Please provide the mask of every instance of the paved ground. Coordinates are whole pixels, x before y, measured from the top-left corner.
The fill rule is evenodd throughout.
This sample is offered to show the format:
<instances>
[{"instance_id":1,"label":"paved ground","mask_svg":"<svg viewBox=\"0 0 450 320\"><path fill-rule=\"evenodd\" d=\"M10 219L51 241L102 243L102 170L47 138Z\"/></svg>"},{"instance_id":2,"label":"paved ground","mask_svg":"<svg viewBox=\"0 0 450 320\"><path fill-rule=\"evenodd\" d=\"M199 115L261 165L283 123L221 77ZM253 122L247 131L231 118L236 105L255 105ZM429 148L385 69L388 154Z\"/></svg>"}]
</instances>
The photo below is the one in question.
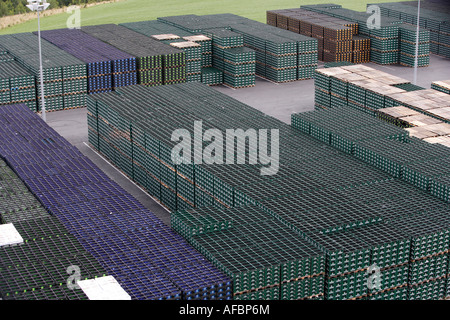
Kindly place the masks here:
<instances>
[{"instance_id":1,"label":"paved ground","mask_svg":"<svg viewBox=\"0 0 450 320\"><path fill-rule=\"evenodd\" d=\"M292 82L283 84L276 84L257 77L256 86L252 88L234 90L224 86L213 87L217 90L283 121L290 124L290 114L300 112L314 110L314 80L309 80ZM129 192L143 204L157 215L170 226L170 214L146 193L137 186L114 167L107 162L87 145L88 137L86 115L86 109L71 110L48 113L47 120L49 124L71 143L77 147L115 181ZM418 69L418 85L429 89L432 81L450 79L450 60L431 55L431 62L429 67ZM397 65L393 66L382 66L370 63L369 66L413 81L413 69Z\"/></svg>"}]
</instances>

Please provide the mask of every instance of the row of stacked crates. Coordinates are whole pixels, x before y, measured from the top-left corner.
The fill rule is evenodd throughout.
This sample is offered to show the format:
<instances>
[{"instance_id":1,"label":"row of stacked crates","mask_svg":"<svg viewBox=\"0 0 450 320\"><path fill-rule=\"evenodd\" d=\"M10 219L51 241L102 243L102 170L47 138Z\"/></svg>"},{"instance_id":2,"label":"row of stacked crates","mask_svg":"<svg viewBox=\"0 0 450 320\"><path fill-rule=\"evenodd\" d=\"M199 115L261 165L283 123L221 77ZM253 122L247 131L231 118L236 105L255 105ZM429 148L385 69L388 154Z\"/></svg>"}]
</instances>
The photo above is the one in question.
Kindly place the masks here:
<instances>
[{"instance_id":1,"label":"row of stacked crates","mask_svg":"<svg viewBox=\"0 0 450 320\"><path fill-rule=\"evenodd\" d=\"M445 176L445 168L449 158L448 147L430 144L406 137L407 131L400 132L394 125L387 126L374 118L359 111L344 107L335 109L315 111L307 113L292 115L292 125L301 131L309 134L372 165L393 175L396 179L343 190L346 195L369 205L374 209L384 207L387 211L383 218L385 222L365 228L360 228L336 235L325 235L329 240L323 243L324 250L338 247L338 243L347 237L352 238L357 253L368 249L368 244L373 245L371 263L357 256L336 257L332 260L341 276L332 275L327 282L325 293L327 298L339 298L351 292L362 290L369 284L369 292L355 299L408 299L412 300L441 299L448 296L448 246L449 232L447 215L450 209L444 201L435 201L439 195L420 190L416 185L406 186L400 179L408 181L408 166L424 164L428 161L442 162L438 170ZM421 208L416 207L413 211L420 212L427 211L426 215L399 214L396 208L404 205L403 199L411 197L410 191L414 193L413 200L417 204L422 201L428 203ZM356 261L355 271L341 268L350 261ZM337 281L342 276L351 278L348 286L340 287L347 280ZM386 200L387 190L395 190L396 195ZM343 144L343 140L352 141L354 147L349 149L349 143ZM380 125L389 129L383 136ZM371 236L373 231L380 236L375 240ZM365 276L358 274L362 271L368 271ZM377 130L369 130L371 126ZM370 233L367 229L373 229Z\"/></svg>"},{"instance_id":2,"label":"row of stacked crates","mask_svg":"<svg viewBox=\"0 0 450 320\"><path fill-rule=\"evenodd\" d=\"M110 24L111 25L105 25L81 28L82 31L119 49L130 54L136 58L138 83L143 85L150 86L179 83L186 81L186 57L184 51L173 47L122 26Z\"/></svg>"},{"instance_id":3,"label":"row of stacked crates","mask_svg":"<svg viewBox=\"0 0 450 320\"><path fill-rule=\"evenodd\" d=\"M187 83L153 88L135 87L122 88L120 94L105 94L93 96L92 111L98 115L91 118L90 141L93 146L97 145L105 156L124 172L172 211L172 227L186 239L234 282L233 299L407 299L414 288L409 288L408 276L416 273L417 267L410 263L411 242L415 240L418 246L422 237L432 237L438 232L448 230L449 226L435 211L449 208L443 201L352 156L335 149L330 143L330 135L320 122L312 129L311 125L302 127L306 134L199 83ZM245 155L246 163L234 166L192 163L194 155L180 154L188 163L177 164L173 162L171 151L176 145L171 139L175 129L185 128L191 135L209 129L218 129L223 132L229 127L244 128L275 128L279 130L280 156L280 168L276 175L266 177L261 175L260 166L250 165ZM391 143L405 138L407 132L369 116L362 118L363 122L344 131L344 126L357 122L357 111L350 109L354 117L340 126L342 116L332 124L339 129L334 140L341 150L369 141L372 136ZM405 221L424 210L429 211L430 229L413 229L406 234L390 220ZM437 299L449 295L441 289L447 288L447 276L443 276L436 285L427 284L429 298ZM367 283L373 270L378 270L382 284L368 287ZM438 248L434 252L442 255L439 264L442 272L446 271L445 252ZM132 161L116 156L118 148L129 155L131 146ZM118 134L131 137L131 143L112 138ZM203 119L202 127L191 128L198 119ZM371 121L372 130L365 132L365 121ZM205 143L193 149L198 152L209 146ZM292 118L294 126L299 125L301 116ZM131 102L134 107L126 110L122 106ZM430 258L428 252L421 252L422 258ZM342 109L334 109L334 115L342 114ZM411 282L411 286L425 284L421 282ZM103 134L95 134L95 125ZM405 200L408 204L408 212L404 208ZM392 194L387 202L385 194ZM311 132L318 140L308 136ZM193 102L186 106L185 100ZM439 228L434 225L441 220ZM101 141L109 141L108 146Z\"/></svg>"},{"instance_id":4,"label":"row of stacked crates","mask_svg":"<svg viewBox=\"0 0 450 320\"><path fill-rule=\"evenodd\" d=\"M78 88L80 93L88 92L89 94L112 91L115 88L128 85L133 85L137 83L136 64L136 58L113 47L77 29L60 29L56 30L43 31L41 34L42 38L46 40L84 62L87 67L87 83L80 80L71 84Z\"/></svg>"},{"instance_id":5,"label":"row of stacked crates","mask_svg":"<svg viewBox=\"0 0 450 320\"><path fill-rule=\"evenodd\" d=\"M46 40L42 40L43 64L43 73L44 95L47 111L55 111L69 108L82 107L86 107L86 92L85 85L87 77L86 65L80 60L76 58L55 46ZM38 49L38 37L31 33L20 33L22 34L4 35L0 37L0 47L14 57L19 64L35 77L36 83L40 83L40 69ZM42 102L40 90L36 90L36 103L33 107L32 98L26 102L33 111L40 111Z\"/></svg>"},{"instance_id":6,"label":"row of stacked crates","mask_svg":"<svg viewBox=\"0 0 450 320\"><path fill-rule=\"evenodd\" d=\"M308 79L313 76L313 72L317 65L317 41L311 38L293 34L258 22L231 14L217 14L213 15L201 16L192 15L173 17L168 17L158 18L159 20L191 32L197 32L208 33L208 29L221 29L240 40L243 36L243 45L253 50L256 62L255 69L256 75L270 80L276 82L285 82L303 79ZM242 58L251 55L250 51L243 49ZM240 53L238 53L237 61L241 61ZM234 50L228 54L234 55ZM220 43L215 47L220 48ZM219 43L221 39L216 37ZM216 61L220 66L220 60ZM233 65L232 69L236 69Z\"/></svg>"},{"instance_id":7,"label":"row of stacked crates","mask_svg":"<svg viewBox=\"0 0 450 320\"><path fill-rule=\"evenodd\" d=\"M417 2L409 2L387 3L375 4L379 6L382 15L401 20L405 23L417 26L417 22L421 28L428 30L430 34L430 51L435 54L444 57L450 57L450 10L448 4L431 1L422 1L421 3L420 18L418 23L417 19Z\"/></svg>"},{"instance_id":8,"label":"row of stacked crates","mask_svg":"<svg viewBox=\"0 0 450 320\"><path fill-rule=\"evenodd\" d=\"M132 30L161 41L165 43L179 48L185 51L186 55L186 66L187 82L198 81L198 82L203 81L202 76L203 69L212 67L212 40L204 35L198 35L171 25L155 20L148 21L120 24ZM210 84L217 84L215 83L207 83Z\"/></svg>"},{"instance_id":9,"label":"row of stacked crates","mask_svg":"<svg viewBox=\"0 0 450 320\"><path fill-rule=\"evenodd\" d=\"M358 32L358 23L347 21L309 10L298 8L294 9L267 11L267 24L284 29L310 37L315 37L318 41L318 60L326 62L336 62L345 61L357 63L361 63L368 62L370 58L370 38L363 36L357 36Z\"/></svg>"},{"instance_id":10,"label":"row of stacked crates","mask_svg":"<svg viewBox=\"0 0 450 320\"><path fill-rule=\"evenodd\" d=\"M203 33L207 36L212 39L213 63L213 67L223 72L224 78L224 84L234 88L251 87L255 85L256 65L256 55L254 51L248 48L244 47L244 37L240 34L227 29L213 28L203 30Z\"/></svg>"},{"instance_id":11,"label":"row of stacked crates","mask_svg":"<svg viewBox=\"0 0 450 320\"><path fill-rule=\"evenodd\" d=\"M14 105L1 108L1 155L50 214L56 218L50 220L52 229L62 227L58 232L45 234L42 239L39 232L26 234L26 239L33 239L24 246L18 246L17 251L26 255L17 265L2 257L0 264L7 262L9 267L21 271L27 267L29 272L12 281L11 286L23 280L29 281L31 286L39 282L34 279L35 272L29 269L29 264L46 264L47 259L61 259L60 254L66 254L68 258L55 265L49 262L50 270L67 279L66 269L73 264L85 267L85 263L79 263L77 259L95 257L86 267L97 266L91 275L86 268L82 269L82 276L90 278L107 274L113 276L132 299L159 300L191 300L230 299L232 295L232 282L155 215L108 177L80 152L23 105ZM6 288L13 298L21 299L23 293ZM45 232L46 225L43 220L35 223ZM67 285L64 281L57 284L56 289ZM24 289L32 289L25 284Z\"/></svg>"}]
</instances>

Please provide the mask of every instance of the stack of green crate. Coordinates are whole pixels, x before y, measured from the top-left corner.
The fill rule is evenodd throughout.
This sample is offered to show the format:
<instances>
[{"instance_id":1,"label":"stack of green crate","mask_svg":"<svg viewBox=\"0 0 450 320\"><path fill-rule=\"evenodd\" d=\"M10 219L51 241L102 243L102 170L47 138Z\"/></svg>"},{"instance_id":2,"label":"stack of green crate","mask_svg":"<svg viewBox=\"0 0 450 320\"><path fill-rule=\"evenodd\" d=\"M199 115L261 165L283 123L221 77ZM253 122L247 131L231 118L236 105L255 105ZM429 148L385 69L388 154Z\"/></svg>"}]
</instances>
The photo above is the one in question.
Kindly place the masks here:
<instances>
[{"instance_id":1,"label":"stack of green crate","mask_svg":"<svg viewBox=\"0 0 450 320\"><path fill-rule=\"evenodd\" d=\"M399 27L399 63L406 66L414 67L416 58L417 29L417 27L410 25L404 24ZM430 59L430 33L427 29L419 28L418 48L417 57L418 62L417 67L425 67L429 65Z\"/></svg>"},{"instance_id":2,"label":"stack of green crate","mask_svg":"<svg viewBox=\"0 0 450 320\"><path fill-rule=\"evenodd\" d=\"M18 63L14 59L11 55L6 54L0 56L0 59L3 58L0 62L0 104L4 104L25 103L32 111L36 112L36 91L35 76L30 73L26 70Z\"/></svg>"},{"instance_id":3,"label":"stack of green crate","mask_svg":"<svg viewBox=\"0 0 450 320\"><path fill-rule=\"evenodd\" d=\"M44 90L46 106L47 111L61 110L67 108L82 107L86 107L87 83L87 72L86 65L81 61L46 41L42 39L43 63L43 74ZM22 34L5 35L0 38L1 46L13 56L17 62L29 72L34 75L37 82L40 80L40 68L38 50L38 37L31 33L20 33ZM36 90L37 105L35 110L40 111L41 100L40 96L41 94L40 90Z\"/></svg>"},{"instance_id":4,"label":"stack of green crate","mask_svg":"<svg viewBox=\"0 0 450 320\"><path fill-rule=\"evenodd\" d=\"M368 284L371 279L367 289L367 298L371 300L407 300L408 266L410 251L410 240L408 236L402 232L402 230L388 224L383 223L353 230L353 236L371 245L372 246L371 253L370 270L372 273L367 273ZM377 237L372 237L375 233Z\"/></svg>"},{"instance_id":5,"label":"stack of green crate","mask_svg":"<svg viewBox=\"0 0 450 320\"><path fill-rule=\"evenodd\" d=\"M426 216L420 215L414 217L410 217L391 222L395 227L400 228L411 238L411 253L409 265L408 294L410 300L417 300L440 299L445 297L446 283L446 277L448 273L448 256L450 233L449 225L443 217L446 213L439 211L431 212Z\"/></svg>"},{"instance_id":6,"label":"stack of green crate","mask_svg":"<svg viewBox=\"0 0 450 320\"><path fill-rule=\"evenodd\" d=\"M450 158L445 158L441 159L433 159L422 162L413 163L411 164L405 165L402 174L402 178L417 187L426 191L430 191L432 182L436 178L450 174L450 170L449 168L450 162ZM445 199L441 194L440 198ZM439 197L437 193L435 195Z\"/></svg>"},{"instance_id":7,"label":"stack of green crate","mask_svg":"<svg viewBox=\"0 0 450 320\"><path fill-rule=\"evenodd\" d=\"M450 202L450 176L448 175L444 175L442 176L433 178L431 181L430 186L430 190L433 195L447 202Z\"/></svg>"},{"instance_id":8,"label":"stack of green crate","mask_svg":"<svg viewBox=\"0 0 450 320\"><path fill-rule=\"evenodd\" d=\"M441 81L436 81L432 82L431 87L432 89L437 90L443 92L447 94L450 94L450 80L445 80Z\"/></svg>"},{"instance_id":9,"label":"stack of green crate","mask_svg":"<svg viewBox=\"0 0 450 320\"><path fill-rule=\"evenodd\" d=\"M376 167L389 173L395 177L401 177L404 166L410 163L448 157L448 148L441 145L434 145L415 138L409 138L402 141L393 139L389 140L383 140L383 139L358 142L355 145L355 156L360 159L373 165Z\"/></svg>"},{"instance_id":10,"label":"stack of green crate","mask_svg":"<svg viewBox=\"0 0 450 320\"><path fill-rule=\"evenodd\" d=\"M381 27L379 29L375 28L370 30L370 39L371 47L370 60L375 63L384 65L391 64L397 64L399 61L399 26L391 23L381 23Z\"/></svg>"},{"instance_id":11,"label":"stack of green crate","mask_svg":"<svg viewBox=\"0 0 450 320\"><path fill-rule=\"evenodd\" d=\"M180 41L178 42L171 42L170 44L174 47L180 49L184 51L186 56L186 82L201 82L202 56L202 46L196 42L188 41Z\"/></svg>"},{"instance_id":12,"label":"stack of green crate","mask_svg":"<svg viewBox=\"0 0 450 320\"><path fill-rule=\"evenodd\" d=\"M429 29L430 35L430 51L435 54L445 57L450 57L450 28L448 7L446 3L428 2L421 6L420 15L420 19L417 18L417 4L412 2L402 2L398 3L387 3L379 4L383 16L394 17L403 21L404 23L417 26L418 23L421 28Z\"/></svg>"},{"instance_id":13,"label":"stack of green crate","mask_svg":"<svg viewBox=\"0 0 450 320\"><path fill-rule=\"evenodd\" d=\"M234 280L234 300L260 299L285 300L316 298L323 298L325 257L317 248L296 236L295 232L269 216L264 210L255 206L245 206L228 209L221 209L217 207L207 207L174 213L172 219L172 225L176 231L185 236L192 245Z\"/></svg>"},{"instance_id":14,"label":"stack of green crate","mask_svg":"<svg viewBox=\"0 0 450 320\"><path fill-rule=\"evenodd\" d=\"M403 140L408 137L408 132L391 124L384 123L375 118L348 107L337 107L329 110L314 111L307 113L294 114L292 117L292 125L300 130L304 132L308 132L305 128L309 123L309 132L312 136L346 153L353 154L355 151L356 142L361 141L386 138L390 139Z\"/></svg>"},{"instance_id":15,"label":"stack of green crate","mask_svg":"<svg viewBox=\"0 0 450 320\"><path fill-rule=\"evenodd\" d=\"M202 76L201 82L208 85L218 85L223 83L223 71L221 71L215 68L211 67L204 67L201 72L201 76Z\"/></svg>"}]
</instances>

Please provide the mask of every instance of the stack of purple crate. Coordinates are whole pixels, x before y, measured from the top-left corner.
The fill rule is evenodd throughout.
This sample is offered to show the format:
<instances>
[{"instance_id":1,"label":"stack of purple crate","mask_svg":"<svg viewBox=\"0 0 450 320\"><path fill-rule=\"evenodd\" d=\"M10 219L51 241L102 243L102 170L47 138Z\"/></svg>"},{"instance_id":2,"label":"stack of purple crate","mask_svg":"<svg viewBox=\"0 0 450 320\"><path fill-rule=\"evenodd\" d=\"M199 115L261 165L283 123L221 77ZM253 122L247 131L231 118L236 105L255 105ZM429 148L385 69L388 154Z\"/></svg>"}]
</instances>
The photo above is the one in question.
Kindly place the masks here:
<instances>
[{"instance_id":1,"label":"stack of purple crate","mask_svg":"<svg viewBox=\"0 0 450 320\"><path fill-rule=\"evenodd\" d=\"M113 275L133 299L232 299L232 281L225 276L192 247L179 235L108 177L89 160L24 105L4 106L0 110L0 154L34 194L39 198L47 210L59 220L102 265L107 271L109 275Z\"/></svg>"},{"instance_id":2,"label":"stack of purple crate","mask_svg":"<svg viewBox=\"0 0 450 320\"><path fill-rule=\"evenodd\" d=\"M88 84L88 93L107 92L119 87L137 84L136 58L115 48L77 29L60 29L56 30L43 31L41 34L43 38L63 50L86 63L87 64Z\"/></svg>"}]
</instances>

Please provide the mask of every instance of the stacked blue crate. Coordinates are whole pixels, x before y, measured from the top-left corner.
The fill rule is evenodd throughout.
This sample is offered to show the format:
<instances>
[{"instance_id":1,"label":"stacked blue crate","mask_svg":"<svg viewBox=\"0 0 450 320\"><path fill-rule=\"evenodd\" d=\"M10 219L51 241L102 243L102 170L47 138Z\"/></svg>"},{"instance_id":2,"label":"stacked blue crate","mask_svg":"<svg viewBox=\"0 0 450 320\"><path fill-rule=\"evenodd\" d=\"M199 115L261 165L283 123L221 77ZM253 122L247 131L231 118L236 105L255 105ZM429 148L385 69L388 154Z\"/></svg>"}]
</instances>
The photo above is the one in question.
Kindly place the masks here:
<instances>
[{"instance_id":1,"label":"stacked blue crate","mask_svg":"<svg viewBox=\"0 0 450 320\"><path fill-rule=\"evenodd\" d=\"M6 106L0 110L0 154L34 194L38 197L47 210L59 220L101 264L117 280L133 299L150 299L154 300L167 299L232 299L232 282L181 237L123 189L110 179L88 159L33 113L24 105Z\"/></svg>"},{"instance_id":2,"label":"stacked blue crate","mask_svg":"<svg viewBox=\"0 0 450 320\"><path fill-rule=\"evenodd\" d=\"M115 88L124 86L137 84L137 67L136 58L79 30L61 29L55 30L43 31L41 34L43 38L56 46L81 60L87 64L88 78L88 93L106 92L111 91Z\"/></svg>"}]
</instances>

